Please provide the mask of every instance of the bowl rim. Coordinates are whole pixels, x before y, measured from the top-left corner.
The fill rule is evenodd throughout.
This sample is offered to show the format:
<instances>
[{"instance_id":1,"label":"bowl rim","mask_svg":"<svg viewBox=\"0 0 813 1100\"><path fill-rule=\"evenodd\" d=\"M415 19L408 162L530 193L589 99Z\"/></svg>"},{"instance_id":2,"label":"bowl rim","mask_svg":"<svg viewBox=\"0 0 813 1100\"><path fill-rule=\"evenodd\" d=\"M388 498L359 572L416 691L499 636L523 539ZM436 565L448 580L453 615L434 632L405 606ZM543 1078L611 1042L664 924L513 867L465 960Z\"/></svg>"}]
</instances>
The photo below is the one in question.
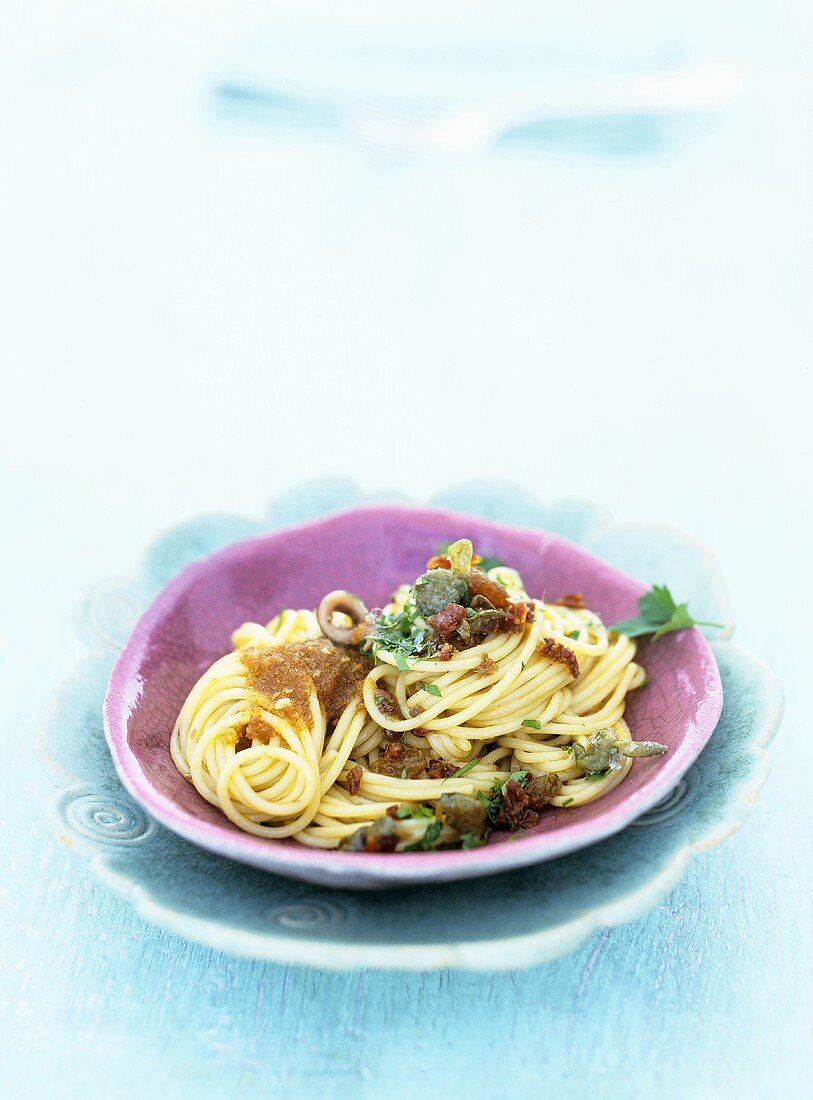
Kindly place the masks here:
<instances>
[{"instance_id":1,"label":"bowl rim","mask_svg":"<svg viewBox=\"0 0 813 1100\"><path fill-rule=\"evenodd\" d=\"M193 816L155 788L145 776L127 738L127 707L151 630L160 623L177 597L214 563L239 558L247 549L326 526L356 514L374 514L402 519L430 516L452 525L470 522L502 532L563 544L575 554L601 564L641 594L648 586L569 539L548 531L435 507L372 502L339 509L306 521L239 539L188 564L163 586L135 624L111 671L102 710L105 737L118 775L129 794L160 824L192 843L220 855L269 872L301 878L327 886L350 888L381 888L459 880L518 868L566 855L618 833L660 801L688 771L708 741L719 720L723 705L722 684L710 645L698 627L692 628L713 679L713 687L698 704L698 720L703 732L689 744L681 743L682 752L669 756L650 785L630 795L609 813L575 825L563 834L530 833L508 844L488 845L467 851L386 854L339 852L272 840L241 832L226 819L216 825Z\"/></svg>"}]
</instances>

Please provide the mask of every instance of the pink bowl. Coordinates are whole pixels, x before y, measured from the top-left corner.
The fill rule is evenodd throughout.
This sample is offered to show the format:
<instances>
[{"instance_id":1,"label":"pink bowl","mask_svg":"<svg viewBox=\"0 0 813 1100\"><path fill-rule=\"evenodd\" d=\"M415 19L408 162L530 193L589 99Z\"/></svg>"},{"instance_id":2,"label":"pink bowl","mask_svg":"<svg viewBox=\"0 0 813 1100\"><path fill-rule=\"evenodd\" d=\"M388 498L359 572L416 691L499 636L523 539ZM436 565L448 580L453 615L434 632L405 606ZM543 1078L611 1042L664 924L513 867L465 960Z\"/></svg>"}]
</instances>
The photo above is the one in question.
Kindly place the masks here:
<instances>
[{"instance_id":1,"label":"pink bowl","mask_svg":"<svg viewBox=\"0 0 813 1100\"><path fill-rule=\"evenodd\" d=\"M348 510L296 527L238 542L187 567L164 588L137 624L113 668L104 703L104 728L115 766L127 789L157 821L186 839L216 853L282 875L344 888L375 888L468 878L555 858L614 834L666 796L700 753L714 729L722 710L722 688L715 660L703 635L696 627L641 646L640 655L651 683L632 697L626 716L637 739L655 739L670 746L667 756L635 761L628 777L606 797L581 808L544 812L537 827L509 843L497 834L483 849L403 854L366 854L308 849L292 840L274 841L243 834L176 772L168 751L170 732L183 701L200 674L230 647L230 634L243 620L266 622L282 607L314 607L323 594L338 587L358 592L369 606L381 606L398 584L416 577L442 541L471 537L479 553L498 556L519 570L530 593L551 598L565 591L579 591L607 623L632 615L644 585L565 540L549 534L442 511L394 506L374 506Z\"/></svg>"}]
</instances>

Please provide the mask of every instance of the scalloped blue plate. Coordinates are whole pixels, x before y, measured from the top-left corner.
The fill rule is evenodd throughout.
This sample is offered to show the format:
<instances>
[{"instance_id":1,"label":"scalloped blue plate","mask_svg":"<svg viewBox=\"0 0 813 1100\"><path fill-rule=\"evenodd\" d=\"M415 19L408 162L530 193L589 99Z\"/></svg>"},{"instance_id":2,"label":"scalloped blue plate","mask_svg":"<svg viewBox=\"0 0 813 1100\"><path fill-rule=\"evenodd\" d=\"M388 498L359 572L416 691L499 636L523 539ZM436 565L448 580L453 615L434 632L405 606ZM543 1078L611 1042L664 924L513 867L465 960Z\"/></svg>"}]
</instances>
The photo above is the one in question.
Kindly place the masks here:
<instances>
[{"instance_id":1,"label":"scalloped blue plate","mask_svg":"<svg viewBox=\"0 0 813 1100\"><path fill-rule=\"evenodd\" d=\"M101 702L114 659L140 611L163 584L187 563L240 537L276 528L362 501L361 495L348 483L321 481L277 501L259 523L228 516L207 517L164 535L148 553L142 575L134 582L106 582L93 591L80 612L78 625L94 651L61 690L41 740L41 755L61 789L53 805L59 841L91 860L93 873L131 900L145 917L182 935L238 954L325 967L431 968L448 966L498 968L533 964L576 947L594 927L634 920L658 903L675 882L690 855L718 843L740 825L764 781L769 763L765 748L782 718L782 692L767 668L726 640L712 643L725 692L722 717L705 750L664 800L616 836L546 864L501 874L482 882L447 883L379 894L343 893L270 875L201 850L158 825L127 795L116 777L101 727ZM690 600L697 616L731 624L730 607L709 554L699 545L670 529L612 524L588 503L563 502L547 507L511 487L478 485L444 493L431 504L559 533L646 582L665 580Z\"/></svg>"}]
</instances>

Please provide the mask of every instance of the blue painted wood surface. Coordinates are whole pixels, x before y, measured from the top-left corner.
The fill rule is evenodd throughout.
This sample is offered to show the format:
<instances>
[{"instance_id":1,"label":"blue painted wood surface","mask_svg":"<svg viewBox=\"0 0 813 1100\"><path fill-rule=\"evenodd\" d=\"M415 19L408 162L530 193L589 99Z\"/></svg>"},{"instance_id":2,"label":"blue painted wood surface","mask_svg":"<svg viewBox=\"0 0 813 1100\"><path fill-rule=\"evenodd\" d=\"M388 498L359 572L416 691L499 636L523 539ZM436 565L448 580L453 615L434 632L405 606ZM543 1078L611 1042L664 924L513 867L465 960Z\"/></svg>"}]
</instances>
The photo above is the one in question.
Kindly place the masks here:
<instances>
[{"instance_id":1,"label":"blue painted wood surface","mask_svg":"<svg viewBox=\"0 0 813 1100\"><path fill-rule=\"evenodd\" d=\"M15 743L16 778L4 792L5 837L11 848L5 895L6 1034L14 1037L3 1066L13 1080L44 1089L61 1079L68 1095L81 1095L109 1077L126 1098L159 1086L168 1095L249 1096L266 1087L281 1096L340 1096L351 1088L362 1097L377 1097L385 1079L398 1097L431 1087L458 1096L483 1073L508 1073L518 1088L535 1089L546 1083L563 1096L619 1095L634 1064L634 1095L684 1096L695 1067L703 1068L702 1096L765 1096L774 1085L778 1057L791 1060L805 1042L810 1019L800 1009L808 1000L810 911L801 903L809 886L809 866L799 866L810 836L788 830L802 785L791 757L783 764L780 736L778 768L746 828L721 847L691 863L680 884L653 914L629 926L602 930L572 955L533 969L506 974L436 974L332 973L240 960L186 942L144 923L129 907L96 885L81 862L54 846L39 815L50 784L34 769L24 741ZM51 642L39 656L41 670L76 652L75 627L63 615L48 629ZM13 698L15 680L32 674L31 655L14 650L3 665L5 699ZM12 726L29 730L36 717L36 694L17 693ZM789 1095L804 1095L790 1061L785 1071ZM37 634L20 597L18 629ZM773 1056L752 1040L757 1031L769 1037ZM740 632L760 641L757 623Z\"/></svg>"},{"instance_id":2,"label":"blue painted wood surface","mask_svg":"<svg viewBox=\"0 0 813 1100\"><path fill-rule=\"evenodd\" d=\"M811 279L809 4L710 5L697 1L673 7L588 5L587 20L560 5L543 13L552 56L587 40L580 59L619 68L732 57L746 72L746 93L732 112L635 157L517 152L471 161L397 165L366 150L211 122L204 108L212 81L274 22L238 24L231 4L218 16L140 6L17 7L0 42L4 112L3 255L14 257L0 333L2 361L15 371L3 394L0 640L0 875L0 1091L9 1096L277 1097L281 1100L514 1094L716 1100L806 1097L813 1002L813 858L809 789L810 455L809 290ZM541 496L578 495L598 501L618 518L674 523L714 547L738 613L737 641L769 662L786 688L788 706L771 776L749 823L730 841L693 864L665 903L644 921L596 935L571 957L518 974L328 974L235 960L158 932L94 882L83 864L51 842L41 811L52 787L35 763L32 744L52 688L83 652L70 616L99 577L133 575L138 554L167 525L214 509L250 514L302 477L339 469L374 490L390 486L423 497L445 484L485 475L509 478ZM416 392L454 406L476 381L522 407L524 429L475 454L460 446L441 456L432 426L408 418ZM335 419L359 370L353 422L382 431L406 385L399 451L335 445ZM524 27L541 22L537 4L526 6Z\"/></svg>"}]
</instances>

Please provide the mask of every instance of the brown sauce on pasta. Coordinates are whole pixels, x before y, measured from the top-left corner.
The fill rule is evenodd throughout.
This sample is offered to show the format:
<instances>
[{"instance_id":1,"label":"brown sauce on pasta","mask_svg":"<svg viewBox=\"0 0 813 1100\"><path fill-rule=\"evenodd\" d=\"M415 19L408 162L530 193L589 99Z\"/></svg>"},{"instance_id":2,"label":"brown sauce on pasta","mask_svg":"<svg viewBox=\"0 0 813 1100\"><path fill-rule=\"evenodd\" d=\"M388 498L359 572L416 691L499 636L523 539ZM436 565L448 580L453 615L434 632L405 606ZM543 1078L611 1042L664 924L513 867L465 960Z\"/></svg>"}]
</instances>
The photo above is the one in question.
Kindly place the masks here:
<instances>
[{"instance_id":1,"label":"brown sauce on pasta","mask_svg":"<svg viewBox=\"0 0 813 1100\"><path fill-rule=\"evenodd\" d=\"M307 725L310 719L310 696L314 689L328 722L335 721L358 693L359 688L371 666L371 661L354 651L339 648L326 639L322 638L270 647L252 647L240 652L240 659L248 671L248 687L269 699L268 709L295 716ZM252 736L257 737L260 731L258 722Z\"/></svg>"}]
</instances>

